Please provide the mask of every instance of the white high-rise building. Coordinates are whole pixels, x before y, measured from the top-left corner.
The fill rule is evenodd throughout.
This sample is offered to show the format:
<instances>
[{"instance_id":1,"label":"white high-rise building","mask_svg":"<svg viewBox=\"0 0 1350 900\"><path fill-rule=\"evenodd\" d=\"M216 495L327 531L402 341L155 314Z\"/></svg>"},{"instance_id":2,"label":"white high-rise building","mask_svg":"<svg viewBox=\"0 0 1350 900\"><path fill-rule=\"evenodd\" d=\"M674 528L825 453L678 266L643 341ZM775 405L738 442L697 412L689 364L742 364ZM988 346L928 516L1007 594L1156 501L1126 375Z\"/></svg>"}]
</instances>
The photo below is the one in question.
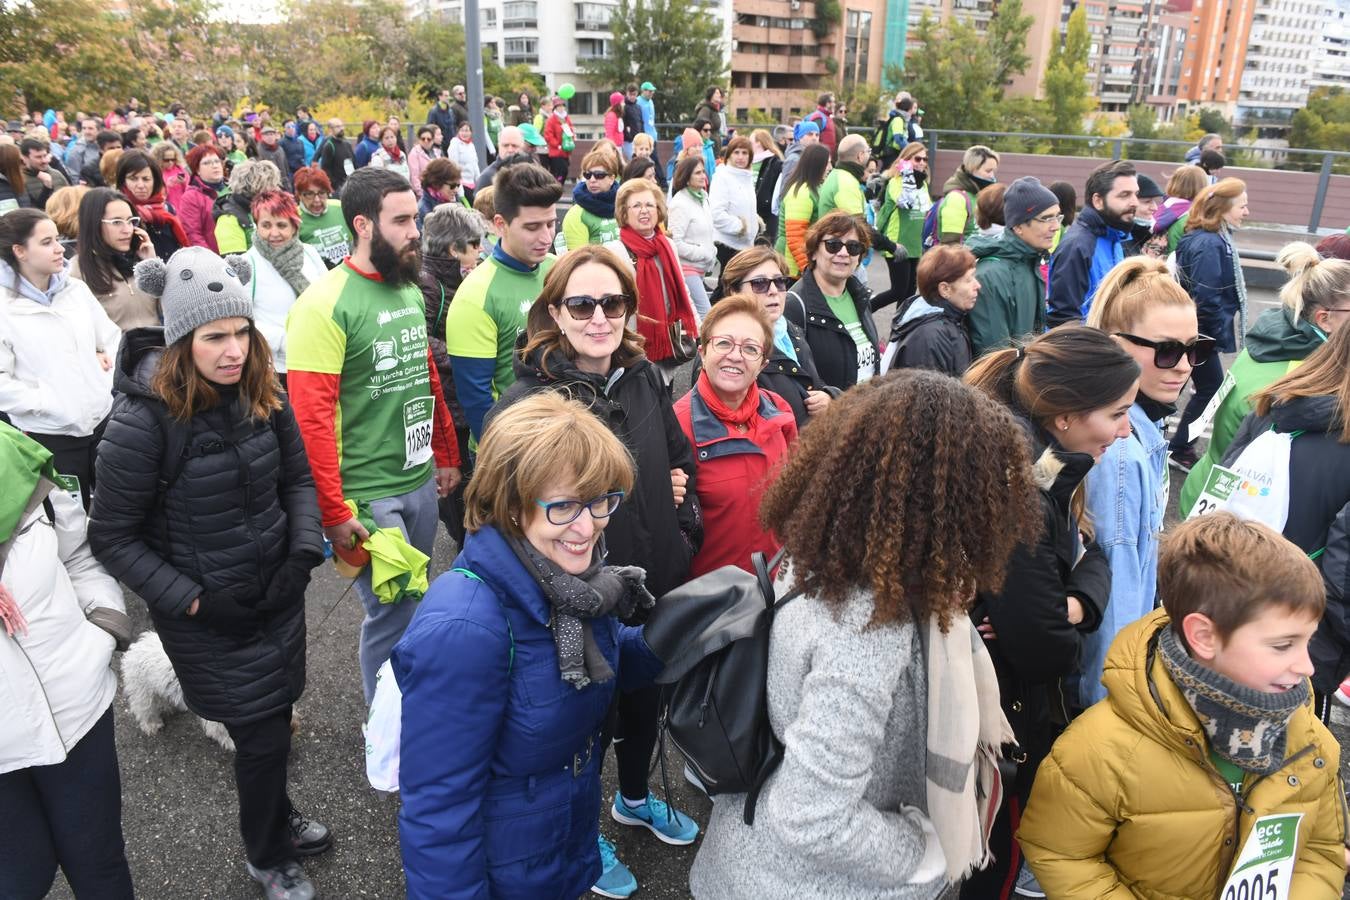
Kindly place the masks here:
<instances>
[{"instance_id":1,"label":"white high-rise building","mask_svg":"<svg viewBox=\"0 0 1350 900\"><path fill-rule=\"evenodd\" d=\"M1293 112L1305 106L1319 53L1320 33L1333 0L1256 0L1233 124L1241 128L1262 128L1264 138L1280 136L1288 128Z\"/></svg>"},{"instance_id":2,"label":"white high-rise building","mask_svg":"<svg viewBox=\"0 0 1350 900\"><path fill-rule=\"evenodd\" d=\"M1341 87L1350 90L1350 0L1333 0L1328 9L1325 22L1320 31L1320 44L1310 87Z\"/></svg>"},{"instance_id":3,"label":"white high-rise building","mask_svg":"<svg viewBox=\"0 0 1350 900\"><path fill-rule=\"evenodd\" d=\"M592 84L581 68L584 60L610 55L613 36L608 26L618 0L479 0L481 44L493 48L496 60L503 65L524 64L543 77L550 92L567 82L573 84L577 92L568 105L571 118L579 125L600 123L608 106L608 96L617 86ZM404 0L411 18L433 18L463 23L464 0ZM692 4L703 5L724 24L724 46L729 56L733 0L688 0Z\"/></svg>"}]
</instances>

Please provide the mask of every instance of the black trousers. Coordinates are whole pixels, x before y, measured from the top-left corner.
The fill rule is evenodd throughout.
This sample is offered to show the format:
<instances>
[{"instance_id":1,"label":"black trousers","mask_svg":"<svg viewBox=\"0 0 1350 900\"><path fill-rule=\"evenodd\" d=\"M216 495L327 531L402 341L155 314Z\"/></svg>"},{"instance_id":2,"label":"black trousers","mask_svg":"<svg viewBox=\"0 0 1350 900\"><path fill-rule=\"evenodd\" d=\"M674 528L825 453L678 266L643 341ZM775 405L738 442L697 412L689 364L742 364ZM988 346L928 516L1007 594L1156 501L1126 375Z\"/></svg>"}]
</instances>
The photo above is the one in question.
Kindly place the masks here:
<instances>
[{"instance_id":1,"label":"black trousers","mask_svg":"<svg viewBox=\"0 0 1350 900\"><path fill-rule=\"evenodd\" d=\"M560 183L564 183L568 174L570 162L570 156L561 156L559 157L547 156L547 168Z\"/></svg>"},{"instance_id":2,"label":"black trousers","mask_svg":"<svg viewBox=\"0 0 1350 900\"><path fill-rule=\"evenodd\" d=\"M631 799L645 798L649 792L648 775L659 731L658 723L661 695L661 686L652 685L630 692L617 691L601 733L601 754L613 742L621 795Z\"/></svg>"},{"instance_id":3,"label":"black trousers","mask_svg":"<svg viewBox=\"0 0 1350 900\"><path fill-rule=\"evenodd\" d=\"M886 262L890 281L890 288L875 297L872 304L874 309L880 310L892 303L900 304L914 295L916 287L916 274L918 261L910 259L897 260L892 258L886 258Z\"/></svg>"},{"instance_id":4,"label":"black trousers","mask_svg":"<svg viewBox=\"0 0 1350 900\"><path fill-rule=\"evenodd\" d=\"M51 452L55 469L61 475L78 479L82 502L87 513L94 487L96 450L107 423L106 417L89 436L74 437L65 435L50 435L30 432L27 436Z\"/></svg>"},{"instance_id":5,"label":"black trousers","mask_svg":"<svg viewBox=\"0 0 1350 900\"><path fill-rule=\"evenodd\" d=\"M1196 439L1200 435L1189 435L1189 427L1202 413L1222 383L1224 374L1220 353L1216 350L1211 352L1204 362L1193 369L1191 377L1192 397L1185 408L1175 433L1170 443L1170 450L1181 450Z\"/></svg>"},{"instance_id":6,"label":"black trousers","mask_svg":"<svg viewBox=\"0 0 1350 900\"><path fill-rule=\"evenodd\" d=\"M59 865L77 900L132 900L134 894L122 833L120 776L114 738L113 715L111 706L59 764L26 768L0 775L0 900L37 900L47 895Z\"/></svg>"},{"instance_id":7,"label":"black trousers","mask_svg":"<svg viewBox=\"0 0 1350 900\"><path fill-rule=\"evenodd\" d=\"M283 711L247 725L226 724L227 729L236 747L234 766L239 803L240 829L249 862L258 869L271 869L296 856L289 832L289 815L293 807L286 791L288 758L291 744L291 711L289 707Z\"/></svg>"}]
</instances>

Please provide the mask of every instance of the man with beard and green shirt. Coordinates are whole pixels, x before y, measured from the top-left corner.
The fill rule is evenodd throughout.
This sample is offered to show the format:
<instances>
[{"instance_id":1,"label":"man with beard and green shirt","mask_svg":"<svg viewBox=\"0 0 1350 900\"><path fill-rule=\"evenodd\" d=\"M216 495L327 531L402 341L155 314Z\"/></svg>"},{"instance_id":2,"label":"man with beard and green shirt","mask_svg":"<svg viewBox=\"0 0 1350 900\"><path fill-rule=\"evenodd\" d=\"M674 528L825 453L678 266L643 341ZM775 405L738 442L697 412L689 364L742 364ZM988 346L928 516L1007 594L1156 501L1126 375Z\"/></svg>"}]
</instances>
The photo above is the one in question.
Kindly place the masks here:
<instances>
[{"instance_id":1,"label":"man with beard and green shirt","mask_svg":"<svg viewBox=\"0 0 1350 900\"><path fill-rule=\"evenodd\" d=\"M430 557L438 525L438 497L448 496L461 479L455 435L428 342L423 301L418 281L420 258L416 221L417 201L406 178L386 170L368 168L352 173L342 194L342 211L353 238L352 255L301 294L289 312L286 326L289 393L315 480L325 535L345 555L371 536L357 515L381 529L398 528L410 544ZM373 699L376 673L402 635L417 606L412 600L382 602L373 591L369 564L358 577L357 588L365 607L359 653L366 702Z\"/></svg>"},{"instance_id":2,"label":"man with beard and green shirt","mask_svg":"<svg viewBox=\"0 0 1350 900\"><path fill-rule=\"evenodd\" d=\"M556 258L550 254L557 225L555 206L562 193L557 178L535 163L524 163L500 169L494 181L495 228L501 236L491 255L468 275L460 286L446 316L446 349L451 361L457 396L468 420L473 443L481 439L484 417L495 401L515 381L513 361L518 336L524 329L528 310L542 290L544 279Z\"/></svg>"}]
</instances>

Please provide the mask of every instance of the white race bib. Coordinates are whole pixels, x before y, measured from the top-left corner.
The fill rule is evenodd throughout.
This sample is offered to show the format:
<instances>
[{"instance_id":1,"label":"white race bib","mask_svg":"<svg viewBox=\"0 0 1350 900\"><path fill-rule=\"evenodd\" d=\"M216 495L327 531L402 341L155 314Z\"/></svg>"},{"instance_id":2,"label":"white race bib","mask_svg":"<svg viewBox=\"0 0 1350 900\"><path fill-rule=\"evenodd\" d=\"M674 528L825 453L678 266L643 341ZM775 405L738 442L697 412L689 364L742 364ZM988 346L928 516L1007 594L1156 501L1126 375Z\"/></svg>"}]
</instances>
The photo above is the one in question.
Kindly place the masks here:
<instances>
[{"instance_id":1,"label":"white race bib","mask_svg":"<svg viewBox=\"0 0 1350 900\"><path fill-rule=\"evenodd\" d=\"M405 431L405 470L421 465L431 459L433 453L432 438L434 415L433 401L431 397L421 397L408 400L403 406L403 415Z\"/></svg>"},{"instance_id":2,"label":"white race bib","mask_svg":"<svg viewBox=\"0 0 1350 900\"><path fill-rule=\"evenodd\" d=\"M1264 815L1256 821L1235 863L1232 871L1220 895L1220 900L1290 900L1290 888L1297 848L1298 830L1303 813Z\"/></svg>"}]
</instances>

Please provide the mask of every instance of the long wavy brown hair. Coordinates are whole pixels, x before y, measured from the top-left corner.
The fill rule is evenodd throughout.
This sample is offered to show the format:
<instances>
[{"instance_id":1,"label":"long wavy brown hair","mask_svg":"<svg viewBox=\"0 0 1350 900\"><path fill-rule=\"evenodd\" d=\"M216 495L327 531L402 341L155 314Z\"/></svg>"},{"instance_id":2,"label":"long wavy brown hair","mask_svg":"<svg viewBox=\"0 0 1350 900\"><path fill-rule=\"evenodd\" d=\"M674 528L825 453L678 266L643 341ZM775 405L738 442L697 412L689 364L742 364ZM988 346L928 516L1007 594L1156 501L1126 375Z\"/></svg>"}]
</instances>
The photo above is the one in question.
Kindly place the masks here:
<instances>
[{"instance_id":1,"label":"long wavy brown hair","mask_svg":"<svg viewBox=\"0 0 1350 900\"><path fill-rule=\"evenodd\" d=\"M192 354L193 331L166 348L150 383L151 390L165 403L171 416L181 421L189 421L193 416L215 407L220 396L211 383L196 367ZM266 419L275 411L281 408L280 387L273 370L272 354L266 340L255 326L250 328L249 348L238 384L241 401L251 418Z\"/></svg>"},{"instance_id":2,"label":"long wavy brown hair","mask_svg":"<svg viewBox=\"0 0 1350 900\"><path fill-rule=\"evenodd\" d=\"M544 373L553 376L547 365L547 356L556 349L570 360L576 360L577 353L550 314L548 309L562 304L571 275L583 265L596 264L610 268L619 279L622 293L629 297L629 316L636 310L637 289L632 271L609 249L601 245L586 245L571 251L562 256L547 275L541 292L532 305L527 315L527 343L518 351L521 360L538 353ZM644 339L625 323L619 345L611 356L611 364L614 368L631 366L643 357ZM563 310L562 315L571 315Z\"/></svg>"},{"instance_id":3,"label":"long wavy brown hair","mask_svg":"<svg viewBox=\"0 0 1350 900\"><path fill-rule=\"evenodd\" d=\"M969 608L977 591L999 591L1014 546L1037 536L1043 524L1037 490L1032 480L1028 445L1010 411L984 393L947 376L922 370L904 370L859 384L838 398L801 435L791 458L763 499L759 518L783 540L800 587L830 604L842 604L855 589L873 594L873 625L937 617L944 632Z\"/></svg>"}]
</instances>

